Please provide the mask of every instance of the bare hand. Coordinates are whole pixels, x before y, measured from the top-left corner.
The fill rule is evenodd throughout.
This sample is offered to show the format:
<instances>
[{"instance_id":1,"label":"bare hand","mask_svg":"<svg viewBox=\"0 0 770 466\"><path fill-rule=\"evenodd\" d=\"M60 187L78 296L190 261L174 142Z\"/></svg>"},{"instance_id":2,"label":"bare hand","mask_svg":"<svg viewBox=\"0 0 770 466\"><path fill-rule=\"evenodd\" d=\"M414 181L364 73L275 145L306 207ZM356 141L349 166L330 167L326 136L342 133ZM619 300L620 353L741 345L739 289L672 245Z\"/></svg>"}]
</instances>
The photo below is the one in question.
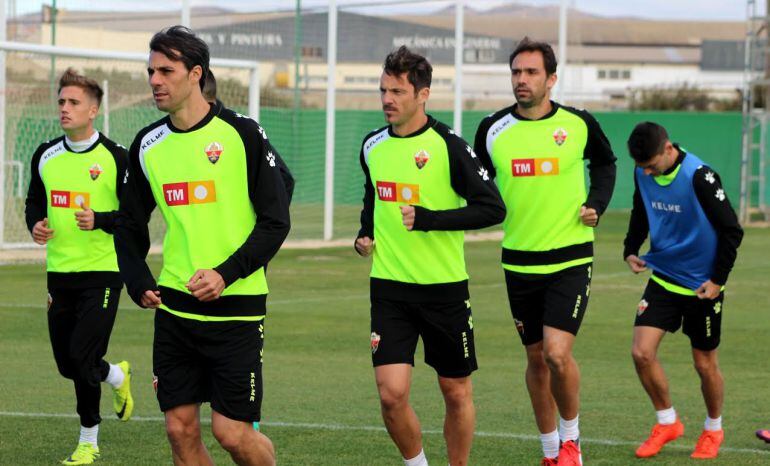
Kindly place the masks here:
<instances>
[{"instance_id":1,"label":"bare hand","mask_svg":"<svg viewBox=\"0 0 770 466\"><path fill-rule=\"evenodd\" d=\"M374 243L370 237L361 237L356 239L354 246L358 254L364 257L368 257L372 252Z\"/></svg>"},{"instance_id":2,"label":"bare hand","mask_svg":"<svg viewBox=\"0 0 770 466\"><path fill-rule=\"evenodd\" d=\"M712 300L718 297L721 291L721 285L716 284L710 280L708 280L702 284L696 291L695 289L696 294L699 299L703 299Z\"/></svg>"},{"instance_id":3,"label":"bare hand","mask_svg":"<svg viewBox=\"0 0 770 466\"><path fill-rule=\"evenodd\" d=\"M580 216L581 222L585 225L590 227L594 227L598 224L599 216L597 212L594 208L587 207L582 205L580 211Z\"/></svg>"},{"instance_id":4,"label":"bare hand","mask_svg":"<svg viewBox=\"0 0 770 466\"><path fill-rule=\"evenodd\" d=\"M413 230L415 219L415 210L414 206L408 205L404 205L400 207L402 215L402 222L406 229L410 231Z\"/></svg>"},{"instance_id":5,"label":"bare hand","mask_svg":"<svg viewBox=\"0 0 770 466\"><path fill-rule=\"evenodd\" d=\"M86 206L84 202L80 205L82 210L75 212L75 217L79 228L84 231L93 230L95 222L94 221L95 217L94 215L94 211Z\"/></svg>"},{"instance_id":6,"label":"bare hand","mask_svg":"<svg viewBox=\"0 0 770 466\"><path fill-rule=\"evenodd\" d=\"M48 219L44 218L43 220L37 222L33 227L32 231L33 241L38 244L45 245L49 239L53 238L54 230L48 228Z\"/></svg>"},{"instance_id":7,"label":"bare hand","mask_svg":"<svg viewBox=\"0 0 770 466\"><path fill-rule=\"evenodd\" d=\"M222 292L225 288L225 284L224 280L220 274L214 270L210 269L200 269L195 272L186 285L187 288L195 298L203 302L208 302L219 298Z\"/></svg>"},{"instance_id":8,"label":"bare hand","mask_svg":"<svg viewBox=\"0 0 770 466\"><path fill-rule=\"evenodd\" d=\"M646 266L646 262L635 255L630 255L625 259L631 271L638 274L638 273L643 272L647 270Z\"/></svg>"},{"instance_id":9,"label":"bare hand","mask_svg":"<svg viewBox=\"0 0 770 466\"><path fill-rule=\"evenodd\" d=\"M160 296L160 291L156 290L146 290L141 297L140 303L142 307L147 308L156 309L162 304Z\"/></svg>"}]
</instances>

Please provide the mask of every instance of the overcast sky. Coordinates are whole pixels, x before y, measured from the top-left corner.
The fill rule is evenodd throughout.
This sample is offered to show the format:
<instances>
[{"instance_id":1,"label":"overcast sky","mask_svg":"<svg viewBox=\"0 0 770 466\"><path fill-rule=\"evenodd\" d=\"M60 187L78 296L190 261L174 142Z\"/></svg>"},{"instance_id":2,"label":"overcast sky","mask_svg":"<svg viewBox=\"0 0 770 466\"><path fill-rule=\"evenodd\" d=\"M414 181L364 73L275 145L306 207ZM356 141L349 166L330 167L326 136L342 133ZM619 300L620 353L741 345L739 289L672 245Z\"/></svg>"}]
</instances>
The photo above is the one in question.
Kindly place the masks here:
<instances>
[{"instance_id":1,"label":"overcast sky","mask_svg":"<svg viewBox=\"0 0 770 466\"><path fill-rule=\"evenodd\" d=\"M581 10L604 16L632 16L657 19L690 20L726 20L741 21L746 19L746 0L569 0L572 5ZM137 10L167 10L181 7L183 0L114 0L106 1L84 0L57 0L57 7L67 9ZM211 0L189 0L192 6L209 6L213 5L243 11L256 11L293 8L297 0L220 0L215 2ZM406 12L425 11L446 6L452 3L437 1L421 3L417 0L406 2L402 0L372 0L372 3L393 4L377 8L379 11ZM466 0L466 5L495 6L503 4L558 5L561 0L513 0L505 1L483 0ZM15 2L17 14L40 10L42 3L51 4L53 0L4 0L10 9ZM316 7L328 5L328 0L301 0L303 7ZM362 4L364 0L338 0L337 5ZM763 0L756 0L760 4L765 4Z\"/></svg>"}]
</instances>

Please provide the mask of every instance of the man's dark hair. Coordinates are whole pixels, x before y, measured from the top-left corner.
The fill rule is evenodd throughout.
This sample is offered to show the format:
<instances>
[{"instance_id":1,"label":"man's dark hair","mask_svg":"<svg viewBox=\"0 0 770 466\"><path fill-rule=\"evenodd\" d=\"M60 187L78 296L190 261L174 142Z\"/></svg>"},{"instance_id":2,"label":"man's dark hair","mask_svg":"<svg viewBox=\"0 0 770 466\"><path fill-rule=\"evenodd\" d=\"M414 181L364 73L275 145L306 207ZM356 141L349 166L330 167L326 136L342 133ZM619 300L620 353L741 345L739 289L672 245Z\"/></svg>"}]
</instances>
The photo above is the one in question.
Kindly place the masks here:
<instances>
[{"instance_id":1,"label":"man's dark hair","mask_svg":"<svg viewBox=\"0 0 770 466\"><path fill-rule=\"evenodd\" d=\"M152 38L150 42L150 50L161 53L171 60L183 62L188 71L192 70L195 66L201 66L202 70L201 78L199 84L202 91L209 71L209 62L210 56L207 44L197 36L188 28L180 25L176 25L162 30L156 33Z\"/></svg>"},{"instance_id":2,"label":"man's dark hair","mask_svg":"<svg viewBox=\"0 0 770 466\"><path fill-rule=\"evenodd\" d=\"M538 51L542 54L545 70L548 77L557 71L557 61L555 55L551 46L547 42L534 41L526 36L517 44L516 47L509 57L509 67L511 67L512 69L513 61L517 55L523 52L534 52Z\"/></svg>"},{"instance_id":3,"label":"man's dark hair","mask_svg":"<svg viewBox=\"0 0 770 466\"><path fill-rule=\"evenodd\" d=\"M402 45L399 49L389 54L386 58L383 65L385 73L391 76L399 76L404 73L407 73L407 79L413 86L416 93L424 88L430 88L432 79L432 67L425 57L410 51L407 47Z\"/></svg>"},{"instance_id":4,"label":"man's dark hair","mask_svg":"<svg viewBox=\"0 0 770 466\"><path fill-rule=\"evenodd\" d=\"M637 124L631 133L627 142L628 149L631 156L636 162L644 163L648 161L653 157L662 153L669 139L668 133L664 127L656 123L647 121Z\"/></svg>"},{"instance_id":5,"label":"man's dark hair","mask_svg":"<svg viewBox=\"0 0 770 466\"><path fill-rule=\"evenodd\" d=\"M62 75L59 80L59 87L57 93L60 93L63 87L73 86L81 88L86 94L95 99L97 103L97 107L100 106L103 95L103 91L99 84L95 80L79 74L72 68L68 68Z\"/></svg>"},{"instance_id":6,"label":"man's dark hair","mask_svg":"<svg viewBox=\"0 0 770 466\"><path fill-rule=\"evenodd\" d=\"M208 102L214 104L217 98L217 87L216 80L212 71L209 70L205 80L205 83L202 89L202 93L204 98Z\"/></svg>"}]
</instances>

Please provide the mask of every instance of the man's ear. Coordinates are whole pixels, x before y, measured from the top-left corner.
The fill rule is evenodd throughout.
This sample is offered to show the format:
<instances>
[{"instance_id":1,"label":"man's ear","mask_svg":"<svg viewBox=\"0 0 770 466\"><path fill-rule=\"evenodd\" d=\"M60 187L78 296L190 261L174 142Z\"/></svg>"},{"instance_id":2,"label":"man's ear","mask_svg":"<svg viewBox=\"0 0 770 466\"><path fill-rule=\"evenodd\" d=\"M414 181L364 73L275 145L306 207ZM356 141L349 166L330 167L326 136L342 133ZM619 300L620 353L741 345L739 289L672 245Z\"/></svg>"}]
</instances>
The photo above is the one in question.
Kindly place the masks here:
<instances>
[{"instance_id":1,"label":"man's ear","mask_svg":"<svg viewBox=\"0 0 770 466\"><path fill-rule=\"evenodd\" d=\"M430 94L430 88L428 87L424 87L417 92L418 102L421 104L425 104L429 98Z\"/></svg>"}]
</instances>

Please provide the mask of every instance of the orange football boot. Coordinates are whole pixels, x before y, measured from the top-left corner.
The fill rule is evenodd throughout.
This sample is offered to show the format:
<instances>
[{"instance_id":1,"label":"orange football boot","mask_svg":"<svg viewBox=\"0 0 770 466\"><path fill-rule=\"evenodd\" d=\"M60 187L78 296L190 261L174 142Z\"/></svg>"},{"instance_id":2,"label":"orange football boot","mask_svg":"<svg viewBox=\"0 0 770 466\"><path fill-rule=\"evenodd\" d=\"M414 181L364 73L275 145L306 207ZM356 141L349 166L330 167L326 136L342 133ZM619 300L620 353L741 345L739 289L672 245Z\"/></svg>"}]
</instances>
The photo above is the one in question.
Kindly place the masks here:
<instances>
[{"instance_id":1,"label":"orange football boot","mask_svg":"<svg viewBox=\"0 0 770 466\"><path fill-rule=\"evenodd\" d=\"M719 449L724 438L724 431L721 429L717 431L710 431L704 430L697 442L694 452L691 454L691 458L700 459L708 459L717 457Z\"/></svg>"},{"instance_id":2,"label":"orange football boot","mask_svg":"<svg viewBox=\"0 0 770 466\"><path fill-rule=\"evenodd\" d=\"M677 418L674 424L656 424L653 428L649 437L636 449L636 456L640 458L645 458L657 455L665 444L674 440L682 436L684 432L684 426L681 421Z\"/></svg>"}]
</instances>

